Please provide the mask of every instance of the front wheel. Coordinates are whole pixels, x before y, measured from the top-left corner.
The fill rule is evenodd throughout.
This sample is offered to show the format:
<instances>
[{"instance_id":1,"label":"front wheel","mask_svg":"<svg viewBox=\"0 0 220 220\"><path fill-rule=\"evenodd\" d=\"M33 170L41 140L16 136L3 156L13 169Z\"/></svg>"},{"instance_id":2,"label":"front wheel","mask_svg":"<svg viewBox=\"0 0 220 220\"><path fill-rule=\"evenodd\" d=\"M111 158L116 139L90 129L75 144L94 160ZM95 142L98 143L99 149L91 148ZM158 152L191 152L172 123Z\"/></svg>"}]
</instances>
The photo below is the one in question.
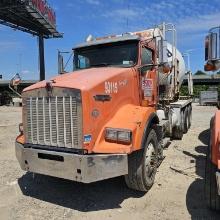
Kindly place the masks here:
<instances>
[{"instance_id":1,"label":"front wheel","mask_svg":"<svg viewBox=\"0 0 220 220\"><path fill-rule=\"evenodd\" d=\"M139 191L148 191L152 186L154 182L155 176L157 170L158 158L158 140L157 135L154 129L151 129L146 140L144 149L134 152L128 157L128 173L125 177L125 181L128 187Z\"/></svg>"}]
</instances>

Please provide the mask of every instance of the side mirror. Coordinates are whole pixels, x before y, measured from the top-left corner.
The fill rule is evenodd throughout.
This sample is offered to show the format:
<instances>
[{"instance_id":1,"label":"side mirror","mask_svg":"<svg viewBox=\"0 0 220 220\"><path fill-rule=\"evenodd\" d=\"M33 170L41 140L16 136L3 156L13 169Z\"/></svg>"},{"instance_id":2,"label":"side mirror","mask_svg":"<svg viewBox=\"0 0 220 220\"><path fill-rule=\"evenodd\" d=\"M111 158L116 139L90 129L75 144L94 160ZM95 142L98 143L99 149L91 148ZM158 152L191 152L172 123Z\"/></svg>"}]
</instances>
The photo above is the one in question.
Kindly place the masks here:
<instances>
[{"instance_id":1,"label":"side mirror","mask_svg":"<svg viewBox=\"0 0 220 220\"><path fill-rule=\"evenodd\" d=\"M210 38L211 42L211 59L217 59L218 58L217 55L218 57L217 52L217 37L218 37L217 33L211 33L210 37L211 39Z\"/></svg>"},{"instance_id":2,"label":"side mirror","mask_svg":"<svg viewBox=\"0 0 220 220\"><path fill-rule=\"evenodd\" d=\"M61 55L61 51L58 50L58 74L63 74L64 72L64 59L62 53Z\"/></svg>"},{"instance_id":3,"label":"side mirror","mask_svg":"<svg viewBox=\"0 0 220 220\"><path fill-rule=\"evenodd\" d=\"M167 41L162 39L158 41L158 57L159 65L163 64L168 62L167 49Z\"/></svg>"},{"instance_id":4,"label":"side mirror","mask_svg":"<svg viewBox=\"0 0 220 220\"><path fill-rule=\"evenodd\" d=\"M206 36L205 41L205 61L212 60L214 60L218 58L218 47L217 49L218 41L218 34L216 33L210 33L210 34Z\"/></svg>"},{"instance_id":5,"label":"side mirror","mask_svg":"<svg viewBox=\"0 0 220 220\"><path fill-rule=\"evenodd\" d=\"M167 41L163 39L162 39L158 41L158 57L159 67L161 72L166 74L170 72L171 68L168 62L168 57L169 55L168 50L169 52L167 45Z\"/></svg>"},{"instance_id":6,"label":"side mirror","mask_svg":"<svg viewBox=\"0 0 220 220\"><path fill-rule=\"evenodd\" d=\"M205 61L209 60L209 54L210 46L209 48L210 44L210 35L209 35L205 37Z\"/></svg>"}]
</instances>

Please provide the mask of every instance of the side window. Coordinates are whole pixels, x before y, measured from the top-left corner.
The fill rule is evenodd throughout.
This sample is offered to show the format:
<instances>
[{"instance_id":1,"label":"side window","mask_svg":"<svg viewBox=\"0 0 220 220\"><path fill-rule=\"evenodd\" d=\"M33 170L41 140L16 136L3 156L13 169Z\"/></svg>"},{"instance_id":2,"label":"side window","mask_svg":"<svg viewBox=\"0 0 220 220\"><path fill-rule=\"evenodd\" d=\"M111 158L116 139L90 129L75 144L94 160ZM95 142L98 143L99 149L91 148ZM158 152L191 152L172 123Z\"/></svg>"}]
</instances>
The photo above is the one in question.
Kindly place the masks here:
<instances>
[{"instance_id":1,"label":"side window","mask_svg":"<svg viewBox=\"0 0 220 220\"><path fill-rule=\"evenodd\" d=\"M89 66L89 59L88 58L81 55L79 55L78 58L78 68L81 69L88 68Z\"/></svg>"},{"instance_id":2,"label":"side window","mask_svg":"<svg viewBox=\"0 0 220 220\"><path fill-rule=\"evenodd\" d=\"M152 64L153 60L153 54L151 50L144 47L142 49L142 54L141 61L142 65L151 64Z\"/></svg>"}]
</instances>

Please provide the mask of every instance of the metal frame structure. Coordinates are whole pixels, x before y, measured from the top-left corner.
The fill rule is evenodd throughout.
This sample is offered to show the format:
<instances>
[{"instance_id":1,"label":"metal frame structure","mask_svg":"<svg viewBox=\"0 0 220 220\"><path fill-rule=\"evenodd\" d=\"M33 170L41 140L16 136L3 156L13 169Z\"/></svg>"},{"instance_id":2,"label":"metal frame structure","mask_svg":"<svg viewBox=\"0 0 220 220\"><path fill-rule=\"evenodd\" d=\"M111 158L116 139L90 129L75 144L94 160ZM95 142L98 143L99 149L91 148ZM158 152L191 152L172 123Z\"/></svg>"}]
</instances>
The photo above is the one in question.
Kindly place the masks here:
<instances>
[{"instance_id":1,"label":"metal frame structure","mask_svg":"<svg viewBox=\"0 0 220 220\"><path fill-rule=\"evenodd\" d=\"M39 40L39 50L40 80L45 80L45 71L44 50L44 39L55 38L61 38L63 35L57 31L56 26L55 12L53 10L47 3L46 0L0 0L0 24L5 25L14 29L29 33L35 36L38 36Z\"/></svg>"}]
</instances>

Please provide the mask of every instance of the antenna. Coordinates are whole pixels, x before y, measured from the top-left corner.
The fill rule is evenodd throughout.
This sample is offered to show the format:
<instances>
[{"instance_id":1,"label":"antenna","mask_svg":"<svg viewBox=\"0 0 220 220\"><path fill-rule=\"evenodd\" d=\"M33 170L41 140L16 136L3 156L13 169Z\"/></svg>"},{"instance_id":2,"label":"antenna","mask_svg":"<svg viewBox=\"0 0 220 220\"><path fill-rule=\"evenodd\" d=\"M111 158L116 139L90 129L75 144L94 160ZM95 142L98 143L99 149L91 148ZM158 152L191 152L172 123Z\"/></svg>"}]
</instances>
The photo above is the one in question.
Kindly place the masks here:
<instances>
[{"instance_id":1,"label":"antenna","mask_svg":"<svg viewBox=\"0 0 220 220\"><path fill-rule=\"evenodd\" d=\"M20 70L19 70L21 75L22 71L22 53L20 53L19 56L19 66Z\"/></svg>"},{"instance_id":2,"label":"antenna","mask_svg":"<svg viewBox=\"0 0 220 220\"><path fill-rule=\"evenodd\" d=\"M126 25L126 32L128 32L129 22L129 20L128 15L125 15ZM130 4L129 0L125 0L124 4L125 3L126 4L127 2L127 12L129 12L130 8Z\"/></svg>"},{"instance_id":3,"label":"antenna","mask_svg":"<svg viewBox=\"0 0 220 220\"><path fill-rule=\"evenodd\" d=\"M22 70L22 53L19 53L18 56L18 61L16 65L17 67L17 72L21 74Z\"/></svg>"}]
</instances>

